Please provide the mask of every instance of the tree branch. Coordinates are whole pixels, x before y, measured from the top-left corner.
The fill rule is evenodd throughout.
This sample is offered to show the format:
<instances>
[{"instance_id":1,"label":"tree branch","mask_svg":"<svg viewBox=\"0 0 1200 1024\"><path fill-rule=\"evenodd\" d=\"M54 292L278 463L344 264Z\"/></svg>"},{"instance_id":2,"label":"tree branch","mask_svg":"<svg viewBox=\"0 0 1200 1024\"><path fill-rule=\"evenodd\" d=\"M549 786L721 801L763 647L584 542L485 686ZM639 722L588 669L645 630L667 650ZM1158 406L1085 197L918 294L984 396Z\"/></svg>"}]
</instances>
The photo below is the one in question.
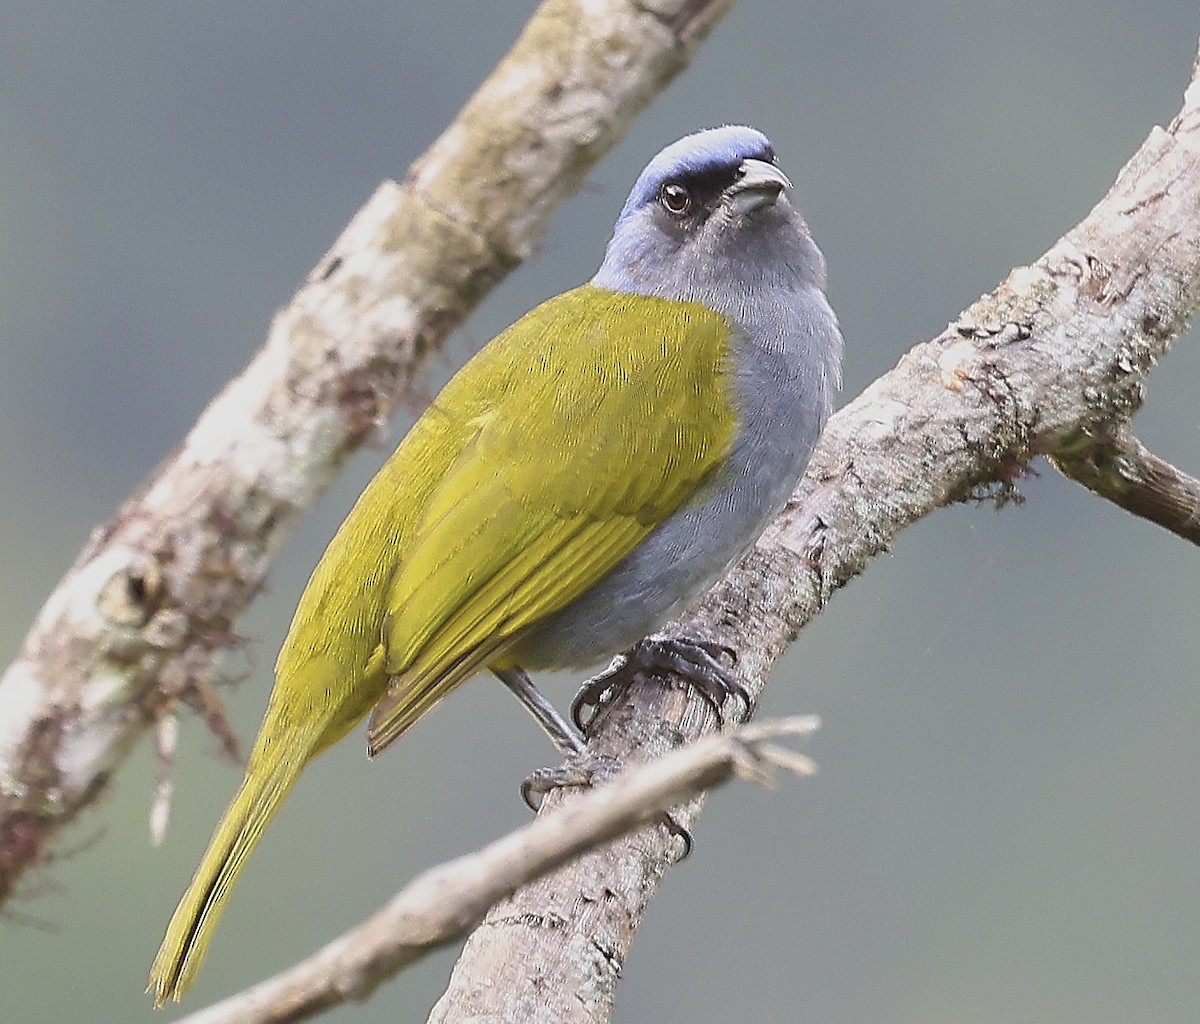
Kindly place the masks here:
<instances>
[{"instance_id":1,"label":"tree branch","mask_svg":"<svg viewBox=\"0 0 1200 1024\"><path fill-rule=\"evenodd\" d=\"M1055 454L1051 459L1056 468L1094 493L1111 501L1130 512L1158 524L1195 544L1200 544L1200 480L1181 471L1152 453L1134 436L1131 426L1126 421L1099 435L1090 436L1076 448Z\"/></svg>"},{"instance_id":2,"label":"tree branch","mask_svg":"<svg viewBox=\"0 0 1200 1024\"><path fill-rule=\"evenodd\" d=\"M816 770L811 760L765 741L785 736L808 735L818 726L815 717L805 716L748 727L726 736L710 737L653 762L624 771L610 783L590 791L553 814L542 816L481 850L432 869L412 881L369 920L338 937L312 957L270 979L178 1022L182 1024L278 1024L301 1020L349 999L365 999L380 983L437 948L460 938L477 924L495 901L575 856L656 819L668 807L737 777L771 785L777 768L808 776Z\"/></svg>"},{"instance_id":3,"label":"tree branch","mask_svg":"<svg viewBox=\"0 0 1200 1024\"><path fill-rule=\"evenodd\" d=\"M247 369L214 400L176 452L89 542L39 614L16 659L0 678L0 901L7 897L21 873L40 859L57 831L95 798L149 725L189 703L209 719L231 753L235 744L208 685L239 614L262 585L267 568L301 514L313 505L343 464L410 389L431 354L493 285L532 251L553 212L650 99L682 69L734 0L658 0L653 6L621 0L545 0L511 51L401 184L384 182L314 269L291 303L274 318L265 344ZM164 824L163 782L153 812L156 833ZM163 750L171 748L167 726L158 733Z\"/></svg>"},{"instance_id":4,"label":"tree branch","mask_svg":"<svg viewBox=\"0 0 1200 1024\"><path fill-rule=\"evenodd\" d=\"M54 832L94 796L147 725L186 700L212 713L202 683L290 525L403 392L428 354L486 288L528 252L550 212L650 94L677 70L728 3L656 3L654 13L612 1L607 19L566 0L549 0L506 61L401 185L383 185L274 323L265 349L209 410L160 473L96 534L40 615L17 660L0 681L0 896L41 852ZM738 670L753 692L796 632L905 525L952 501L1009 493L1027 461L1040 454L1067 461L1098 437L1119 436L1139 406L1150 372L1200 301L1200 85L1194 79L1177 120L1154 131L1092 213L1033 265L1019 269L835 417L792 503L751 554L672 630L719 640L740 652ZM606 1019L627 946L672 855L663 830L651 828L592 853L497 904L470 940L434 1017L571 1021ZM706 707L680 688L639 685L602 707L591 736L597 751L636 761L669 749L714 726ZM689 825L700 808L695 799L675 816Z\"/></svg>"},{"instance_id":5,"label":"tree branch","mask_svg":"<svg viewBox=\"0 0 1200 1024\"><path fill-rule=\"evenodd\" d=\"M1155 129L1092 212L1031 266L1016 268L995 291L982 297L936 338L909 351L895 368L832 418L794 499L749 555L670 631L719 641L738 652L741 681L757 695L771 666L803 626L902 529L942 505L987 496L1004 499L1031 457L1074 452L1082 439L1126 423L1140 405L1150 371L1200 303L1200 83L1193 79L1181 112L1168 130ZM610 1019L616 983L630 943L671 857L669 837L660 828L625 838L523 888L494 907L468 941L431 1021L518 1020L532 1024L580 1024ZM631 761L654 757L715 727L701 699L648 680L601 708L588 741L598 752ZM689 827L699 810L698 800L673 815Z\"/></svg>"}]
</instances>

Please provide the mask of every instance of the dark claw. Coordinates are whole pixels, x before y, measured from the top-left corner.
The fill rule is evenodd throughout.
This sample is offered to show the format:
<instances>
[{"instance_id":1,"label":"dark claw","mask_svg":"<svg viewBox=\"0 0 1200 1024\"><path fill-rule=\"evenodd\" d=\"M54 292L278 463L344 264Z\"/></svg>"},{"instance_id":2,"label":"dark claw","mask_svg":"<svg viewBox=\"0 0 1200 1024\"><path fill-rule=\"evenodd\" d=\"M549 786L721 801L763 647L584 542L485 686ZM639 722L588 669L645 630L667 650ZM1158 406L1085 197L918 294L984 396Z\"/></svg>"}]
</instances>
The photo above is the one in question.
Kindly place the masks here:
<instances>
[{"instance_id":1,"label":"dark claw","mask_svg":"<svg viewBox=\"0 0 1200 1024\"><path fill-rule=\"evenodd\" d=\"M682 638L648 638L641 641L629 652L619 657L608 669L585 682L572 703L570 715L582 733L594 718L596 709L639 673L672 672L684 677L709 704L721 725L725 724L724 703L731 696L740 700L745 707L747 718L751 709L751 697L747 689L720 662L720 656L726 655L736 664L736 652L725 645Z\"/></svg>"},{"instance_id":2,"label":"dark claw","mask_svg":"<svg viewBox=\"0 0 1200 1024\"><path fill-rule=\"evenodd\" d=\"M691 853L693 849L693 840L689 830L677 822L669 812L664 812L660 820L671 836L682 840L683 848L676 862L685 860Z\"/></svg>"},{"instance_id":3,"label":"dark claw","mask_svg":"<svg viewBox=\"0 0 1200 1024\"><path fill-rule=\"evenodd\" d=\"M599 756L585 749L579 753L568 756L560 766L540 768L531 773L522 783L520 789L523 800L535 812L539 810L543 797L552 790L568 786L590 786L603 783L615 776L621 767L614 759Z\"/></svg>"},{"instance_id":4,"label":"dark claw","mask_svg":"<svg viewBox=\"0 0 1200 1024\"><path fill-rule=\"evenodd\" d=\"M570 710L572 721L582 734L586 734L587 726L595 716L595 712L604 701L620 687L629 683L634 674L630 667L630 656L622 654L615 659L607 669L584 682L572 702ZM584 719L583 715L584 709L588 709L591 713Z\"/></svg>"},{"instance_id":5,"label":"dark claw","mask_svg":"<svg viewBox=\"0 0 1200 1024\"><path fill-rule=\"evenodd\" d=\"M520 790L523 799L529 808L537 813L546 794L555 789L565 786L590 786L606 783L619 772L621 765L616 761L585 750L579 754L569 756L561 766L536 769L522 782ZM693 850L693 841L689 830L677 822L669 812L663 812L659 819L670 835L683 841L683 849L677 860L683 861Z\"/></svg>"}]
</instances>

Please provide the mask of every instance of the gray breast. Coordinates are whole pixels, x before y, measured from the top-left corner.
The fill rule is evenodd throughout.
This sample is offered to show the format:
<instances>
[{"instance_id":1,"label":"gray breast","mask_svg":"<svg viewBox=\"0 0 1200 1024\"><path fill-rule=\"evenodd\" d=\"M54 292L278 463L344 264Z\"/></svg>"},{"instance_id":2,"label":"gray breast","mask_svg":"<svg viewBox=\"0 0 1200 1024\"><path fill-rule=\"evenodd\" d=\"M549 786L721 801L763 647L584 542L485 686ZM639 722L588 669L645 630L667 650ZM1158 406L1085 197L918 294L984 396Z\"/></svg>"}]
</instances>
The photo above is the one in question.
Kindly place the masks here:
<instances>
[{"instance_id":1,"label":"gray breast","mask_svg":"<svg viewBox=\"0 0 1200 1024\"><path fill-rule=\"evenodd\" d=\"M668 619L715 581L728 565L751 546L794 489L829 414L839 382L841 339L835 317L818 287L809 284L803 295L791 294L777 302L757 302L753 313L740 312L734 346L739 417L727 470L691 502L672 514L595 586L528 634L514 652L525 668L576 668L592 664L628 647Z\"/></svg>"}]
</instances>

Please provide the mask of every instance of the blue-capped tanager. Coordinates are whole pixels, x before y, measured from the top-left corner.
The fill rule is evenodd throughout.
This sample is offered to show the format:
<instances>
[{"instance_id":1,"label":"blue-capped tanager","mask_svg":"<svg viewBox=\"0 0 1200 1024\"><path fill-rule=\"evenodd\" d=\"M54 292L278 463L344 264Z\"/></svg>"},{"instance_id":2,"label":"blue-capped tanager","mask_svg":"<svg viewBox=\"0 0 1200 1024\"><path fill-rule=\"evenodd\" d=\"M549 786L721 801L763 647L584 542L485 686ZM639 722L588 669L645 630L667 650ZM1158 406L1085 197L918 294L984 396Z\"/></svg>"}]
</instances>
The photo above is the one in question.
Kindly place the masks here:
<instances>
[{"instance_id":1,"label":"blue-capped tanager","mask_svg":"<svg viewBox=\"0 0 1200 1024\"><path fill-rule=\"evenodd\" d=\"M617 220L603 263L590 282L539 305L483 348L441 391L358 499L310 577L277 660L275 685L240 788L223 816L166 933L148 979L156 1006L182 995L200 968L220 914L249 855L305 765L369 715L368 752L379 753L468 677L489 668L522 699L565 752L580 752L584 743L534 688L524 670L584 667L631 646L705 588L750 545L792 492L830 412L839 381L842 339L825 294L825 261L788 196L790 186L765 135L734 125L689 135L660 152L641 173ZM703 647L682 641L649 646L650 658L721 671Z\"/></svg>"}]
</instances>

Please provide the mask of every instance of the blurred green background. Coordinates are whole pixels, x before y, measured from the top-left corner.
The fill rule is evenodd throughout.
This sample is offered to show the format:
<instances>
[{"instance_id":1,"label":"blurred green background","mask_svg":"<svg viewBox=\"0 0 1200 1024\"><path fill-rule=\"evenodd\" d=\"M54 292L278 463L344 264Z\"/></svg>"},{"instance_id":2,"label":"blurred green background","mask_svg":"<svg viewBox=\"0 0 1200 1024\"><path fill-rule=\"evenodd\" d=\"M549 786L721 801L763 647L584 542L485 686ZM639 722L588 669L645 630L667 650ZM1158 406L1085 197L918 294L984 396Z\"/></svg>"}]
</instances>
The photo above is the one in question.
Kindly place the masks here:
<instances>
[{"instance_id":1,"label":"blurred green background","mask_svg":"<svg viewBox=\"0 0 1200 1024\"><path fill-rule=\"evenodd\" d=\"M1021 508L953 507L910 529L806 631L775 675L762 713L820 712L825 727L807 746L822 774L769 792L740 785L711 800L691 860L671 873L635 945L618 994L617 1021L820 1021L824 1024L1194 1022L1200 1012L1196 665L1200 659L1198 556L1181 541L1094 498L1042 466ZM0 660L13 656L33 615L87 535L174 446L206 403L258 348L270 318L384 176L402 176L514 39L533 3L54 3L0 5ZM591 276L632 177L661 145L700 126L747 120L770 133L830 267L830 292L847 336L846 399L1085 214L1150 130L1176 113L1200 31L1194 0L799 5L789 0L745 0L558 217L540 253L496 291L456 339L439 376L537 301ZM373 765L351 739L311 769L252 861L186 1008L195 1009L294 961L367 913L416 872L526 821L516 784L551 751L503 687L480 677ZM77 851L31 876L0 930L1 1017L11 1021L157 1021L141 988L164 925L238 776L195 719L183 729L175 816L165 846L151 849L145 824L154 764L146 745L58 849ZM407 425L399 416L381 449L363 452L290 543L241 630L250 642L227 666L245 681L227 696L244 738L253 734L270 684L269 669L301 585L350 502ZM1186 338L1155 375L1138 431L1164 457L1200 470L1200 346ZM454 959L448 951L329 1020L365 1022L425 1019ZM577 680L558 677L547 688L562 706Z\"/></svg>"}]
</instances>

